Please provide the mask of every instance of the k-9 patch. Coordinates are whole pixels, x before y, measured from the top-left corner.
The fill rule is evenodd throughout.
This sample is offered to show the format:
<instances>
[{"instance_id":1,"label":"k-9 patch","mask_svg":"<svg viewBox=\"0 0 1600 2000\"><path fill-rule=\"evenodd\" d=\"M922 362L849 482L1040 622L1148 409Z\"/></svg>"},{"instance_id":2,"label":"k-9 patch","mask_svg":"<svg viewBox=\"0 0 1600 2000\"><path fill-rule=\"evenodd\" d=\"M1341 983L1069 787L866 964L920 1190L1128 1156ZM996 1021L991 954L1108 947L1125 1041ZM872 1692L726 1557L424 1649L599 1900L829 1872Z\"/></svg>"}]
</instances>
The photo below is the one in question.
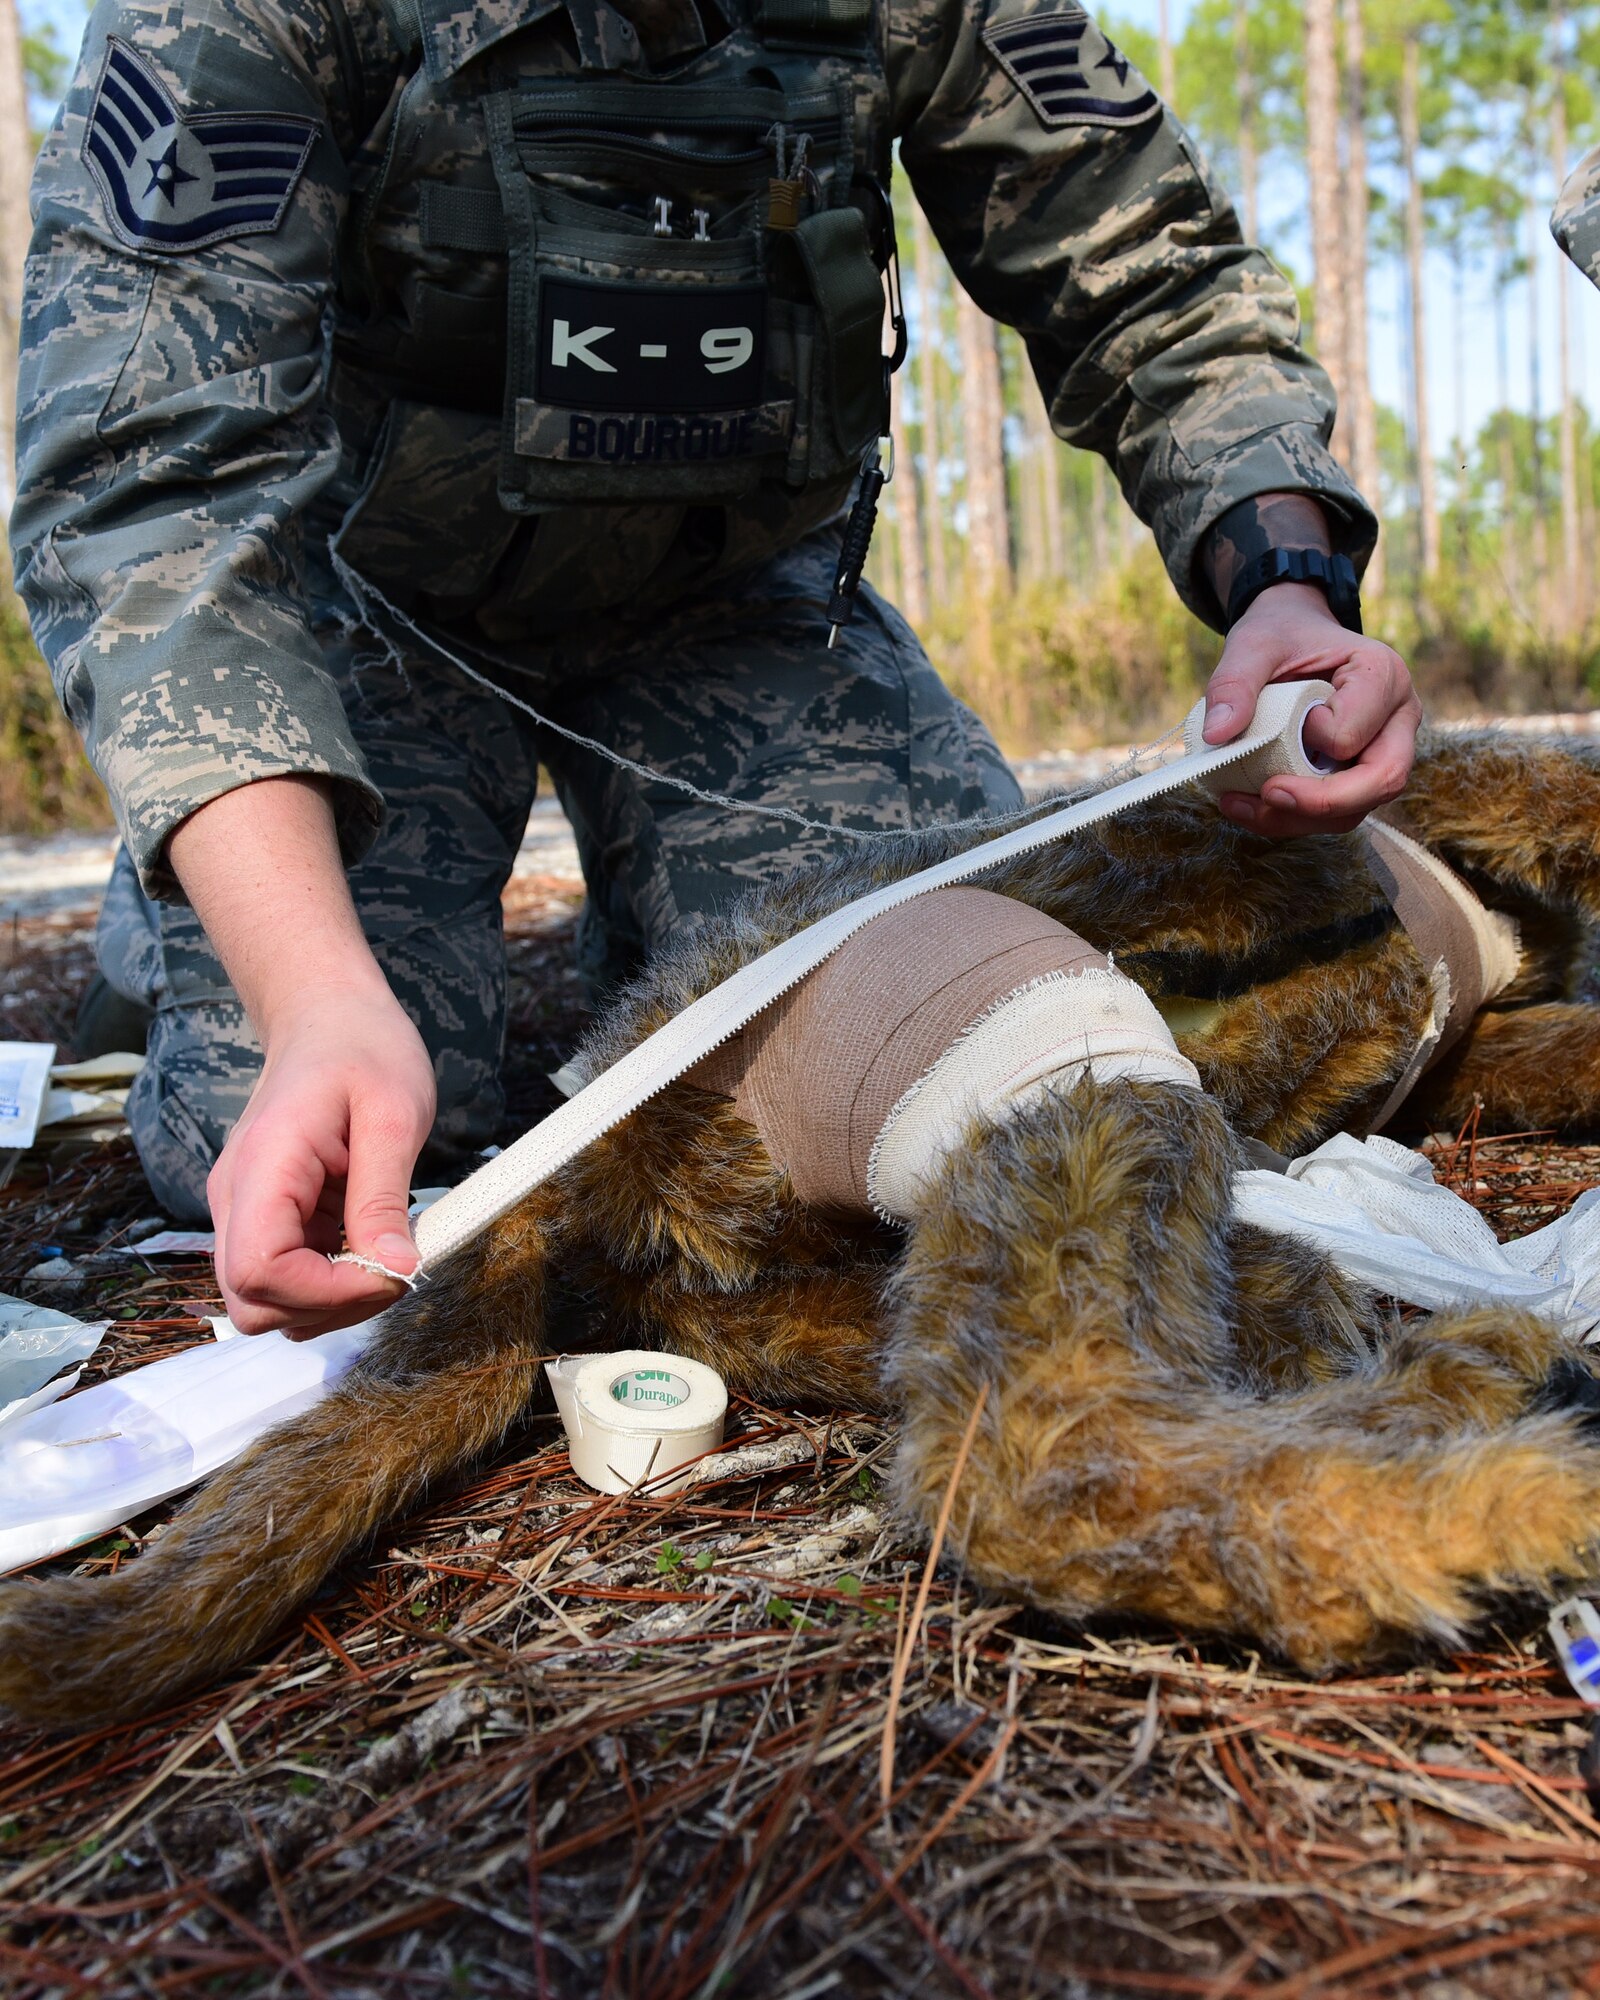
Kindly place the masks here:
<instances>
[{"instance_id":1,"label":"k-9 patch","mask_svg":"<svg viewBox=\"0 0 1600 2000\"><path fill-rule=\"evenodd\" d=\"M113 36L109 43L84 142L83 157L104 198L108 219L117 237L134 249L179 253L249 234L271 232L280 225L320 127L313 119L273 112L224 112L184 115L154 70L127 45Z\"/></svg>"},{"instance_id":2,"label":"k-9 patch","mask_svg":"<svg viewBox=\"0 0 1600 2000\"><path fill-rule=\"evenodd\" d=\"M1000 10L1011 14L1012 18L990 23L981 38L1044 125L1051 128L1077 124L1132 125L1148 119L1160 110L1160 100L1141 74L1080 7L1069 3L1027 12L1013 8Z\"/></svg>"}]
</instances>

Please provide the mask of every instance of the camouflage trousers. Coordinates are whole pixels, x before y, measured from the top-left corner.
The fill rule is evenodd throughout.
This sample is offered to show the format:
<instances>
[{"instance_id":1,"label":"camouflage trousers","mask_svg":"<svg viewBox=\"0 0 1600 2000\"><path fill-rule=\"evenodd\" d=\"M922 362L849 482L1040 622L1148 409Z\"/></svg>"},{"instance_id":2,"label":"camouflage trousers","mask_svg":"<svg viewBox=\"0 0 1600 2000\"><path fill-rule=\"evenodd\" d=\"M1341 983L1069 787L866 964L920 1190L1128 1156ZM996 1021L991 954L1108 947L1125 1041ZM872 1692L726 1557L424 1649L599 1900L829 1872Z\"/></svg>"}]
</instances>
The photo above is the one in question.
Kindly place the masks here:
<instances>
[{"instance_id":1,"label":"camouflage trousers","mask_svg":"<svg viewBox=\"0 0 1600 2000\"><path fill-rule=\"evenodd\" d=\"M550 733L413 638L377 640L328 579L317 603L319 640L388 817L375 843L348 878L363 928L396 994L420 1028L434 1061L439 1106L425 1171L458 1174L501 1131L506 982L500 903L544 763L574 828L587 891L578 953L598 994L670 936L751 885L844 847L839 838L701 800ZM1007 809L1021 801L1017 785L987 731L944 687L908 625L879 595L863 590L856 618L829 653L823 617L839 543L823 531L756 572L639 623L598 617L594 634L495 653L492 674L561 725L693 786L846 826L890 828ZM191 909L146 899L123 853L104 904L96 950L110 986L155 1008L146 1066L128 1100L132 1133L152 1188L170 1215L195 1222L206 1217L205 1177L251 1093L262 1055L241 1005ZM489 663L457 635L440 635L479 670Z\"/></svg>"}]
</instances>

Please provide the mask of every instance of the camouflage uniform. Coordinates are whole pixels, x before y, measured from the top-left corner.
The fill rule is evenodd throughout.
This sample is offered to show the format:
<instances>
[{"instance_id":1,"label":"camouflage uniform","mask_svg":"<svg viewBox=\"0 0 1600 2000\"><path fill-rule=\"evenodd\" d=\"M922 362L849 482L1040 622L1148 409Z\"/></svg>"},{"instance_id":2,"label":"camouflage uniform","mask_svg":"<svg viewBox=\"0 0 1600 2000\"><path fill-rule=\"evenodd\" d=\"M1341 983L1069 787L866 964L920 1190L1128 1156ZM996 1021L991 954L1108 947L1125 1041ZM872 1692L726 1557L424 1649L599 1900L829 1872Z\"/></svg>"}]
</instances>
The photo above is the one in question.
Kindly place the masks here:
<instances>
[{"instance_id":1,"label":"camouflage uniform","mask_svg":"<svg viewBox=\"0 0 1600 2000\"><path fill-rule=\"evenodd\" d=\"M1600 147L1586 155L1571 172L1560 190L1551 221L1552 232L1559 245L1592 283L1600 287Z\"/></svg>"},{"instance_id":2,"label":"camouflage uniform","mask_svg":"<svg viewBox=\"0 0 1600 2000\"><path fill-rule=\"evenodd\" d=\"M230 0L223 10L101 0L64 108L40 155L25 317L15 568L41 644L117 808L129 858L106 967L126 982L155 962L160 1014L132 1122L153 1181L175 1209L190 1210L258 1061L237 1004L167 869L166 837L189 813L233 786L285 772L327 776L361 918L440 1070L440 1143L459 1154L493 1128L502 998L496 901L534 785L535 735L522 718L350 596L341 562L451 646L492 650L496 672L564 723L702 786L876 826L1009 804L1016 792L991 742L943 689L903 622L873 598L834 657L821 644L838 517L863 449L881 428L881 297L862 176L888 182L891 141L964 286L1025 338L1059 435L1107 455L1187 602L1218 622L1197 552L1221 512L1261 491L1304 490L1324 501L1339 545L1363 561L1376 527L1327 449L1332 390L1299 347L1296 304L1143 79L1070 0L725 0L713 33L691 0ZM538 742L577 825L591 899L590 956L614 966L748 880L818 849L820 837L697 803L553 740Z\"/></svg>"}]
</instances>

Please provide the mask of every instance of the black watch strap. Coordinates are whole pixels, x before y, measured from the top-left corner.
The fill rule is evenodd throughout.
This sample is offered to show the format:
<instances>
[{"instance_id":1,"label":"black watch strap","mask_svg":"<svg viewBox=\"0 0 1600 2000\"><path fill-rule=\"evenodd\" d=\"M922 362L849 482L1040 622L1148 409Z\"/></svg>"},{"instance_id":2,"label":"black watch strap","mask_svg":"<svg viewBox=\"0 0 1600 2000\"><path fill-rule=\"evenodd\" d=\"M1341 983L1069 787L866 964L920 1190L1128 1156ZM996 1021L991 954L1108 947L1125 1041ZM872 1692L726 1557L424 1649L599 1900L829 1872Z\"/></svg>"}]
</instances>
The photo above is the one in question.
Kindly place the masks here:
<instances>
[{"instance_id":1,"label":"black watch strap","mask_svg":"<svg viewBox=\"0 0 1600 2000\"><path fill-rule=\"evenodd\" d=\"M1251 558L1234 582L1226 609L1226 629L1231 630L1258 595L1271 586L1285 582L1311 583L1323 589L1335 618L1352 632L1362 632L1358 577L1352 559L1342 554L1328 555L1318 550L1271 548Z\"/></svg>"}]
</instances>

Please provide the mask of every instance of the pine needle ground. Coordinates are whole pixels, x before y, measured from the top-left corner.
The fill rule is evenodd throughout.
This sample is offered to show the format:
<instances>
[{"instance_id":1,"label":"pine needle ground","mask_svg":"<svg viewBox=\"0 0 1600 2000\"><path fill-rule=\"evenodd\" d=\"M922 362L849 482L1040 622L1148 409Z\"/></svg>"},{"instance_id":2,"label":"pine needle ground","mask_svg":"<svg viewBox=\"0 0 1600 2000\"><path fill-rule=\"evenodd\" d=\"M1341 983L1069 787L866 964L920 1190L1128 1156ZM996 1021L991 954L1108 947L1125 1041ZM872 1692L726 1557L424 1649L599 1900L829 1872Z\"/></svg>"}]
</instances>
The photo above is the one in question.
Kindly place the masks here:
<instances>
[{"instance_id":1,"label":"pine needle ground","mask_svg":"<svg viewBox=\"0 0 1600 2000\"><path fill-rule=\"evenodd\" d=\"M1576 1770L1587 1722L1551 1660L1537 1606L1485 1632L1480 1650L1385 1675L1311 1684L1259 1658L1164 1629L1072 1631L935 1573L915 1621L925 1553L895 1535L878 1494L891 1432L855 1412L779 1412L739 1404L716 1479L669 1498L600 1498L572 1478L553 1413L536 1410L492 1465L349 1564L247 1673L145 1723L66 1740L0 1736L0 1990L17 1995L601 1996L1034 1995L1600 1995L1600 1833ZM84 1280L64 1305L116 1323L87 1380L118 1372L207 1336L200 1313L217 1305L210 1268L115 1254L151 1202L124 1141L0 1191L0 1289L17 1290L47 1243L67 1247ZM582 1006L569 967L573 884L534 876L512 885L513 1115L520 1127L555 1101L545 1076L568 1046ZM1600 1173L1600 1149L1468 1132L1435 1146L1437 1169L1510 1235L1558 1215ZM5 1033L68 1040L89 937L71 916L17 923L0 954ZM163 1530L159 1508L65 1561L83 1571L112 1571ZM895 1752L887 1807L878 1780L886 1728Z\"/></svg>"}]
</instances>

